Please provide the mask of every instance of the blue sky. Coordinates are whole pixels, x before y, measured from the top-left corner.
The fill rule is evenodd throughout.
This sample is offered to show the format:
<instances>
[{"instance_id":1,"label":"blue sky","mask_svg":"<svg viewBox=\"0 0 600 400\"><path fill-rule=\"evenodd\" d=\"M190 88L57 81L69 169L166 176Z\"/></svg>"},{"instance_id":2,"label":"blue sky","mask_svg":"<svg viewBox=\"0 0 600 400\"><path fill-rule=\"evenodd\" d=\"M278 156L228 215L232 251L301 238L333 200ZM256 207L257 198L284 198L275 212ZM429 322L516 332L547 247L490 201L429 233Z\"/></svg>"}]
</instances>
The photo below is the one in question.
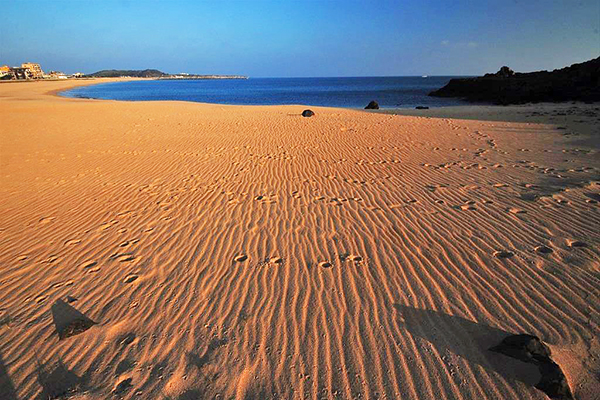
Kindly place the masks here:
<instances>
[{"instance_id":1,"label":"blue sky","mask_svg":"<svg viewBox=\"0 0 600 400\"><path fill-rule=\"evenodd\" d=\"M493 0L350 1L285 1L176 1L38 1L3 0L0 13L0 64L16 65L28 60L40 62L44 70L93 72L102 69L135 69L156 68L170 73L185 72L208 74L240 74L258 77L438 75L475 75L496 71L504 64L517 71L550 70L600 56L600 0L545 0L541 1Z\"/></svg>"}]
</instances>

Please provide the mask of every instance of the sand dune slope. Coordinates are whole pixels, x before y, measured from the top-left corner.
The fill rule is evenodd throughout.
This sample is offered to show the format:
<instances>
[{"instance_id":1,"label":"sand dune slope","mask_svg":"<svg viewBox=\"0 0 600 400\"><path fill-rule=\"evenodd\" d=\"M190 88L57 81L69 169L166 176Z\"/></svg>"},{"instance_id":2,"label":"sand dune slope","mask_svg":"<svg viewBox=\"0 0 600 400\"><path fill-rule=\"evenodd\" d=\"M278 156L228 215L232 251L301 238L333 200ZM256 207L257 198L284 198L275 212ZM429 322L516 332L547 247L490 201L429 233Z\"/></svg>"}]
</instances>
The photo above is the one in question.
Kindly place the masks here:
<instances>
[{"instance_id":1,"label":"sand dune slope","mask_svg":"<svg viewBox=\"0 0 600 400\"><path fill-rule=\"evenodd\" d=\"M63 99L43 94L66 83L46 83L35 86L0 85L0 384L8 399L46 398L66 394L83 399L126 398L189 399L348 398L379 399L545 399L533 386L539 377L536 368L487 350L509 333L537 334L552 348L578 399L594 399L600 368L598 333L600 318L600 158L596 148L583 147L556 126L379 115L349 110L314 108L315 118L301 118L302 106L240 107L169 102L139 103Z\"/></svg>"}]
</instances>

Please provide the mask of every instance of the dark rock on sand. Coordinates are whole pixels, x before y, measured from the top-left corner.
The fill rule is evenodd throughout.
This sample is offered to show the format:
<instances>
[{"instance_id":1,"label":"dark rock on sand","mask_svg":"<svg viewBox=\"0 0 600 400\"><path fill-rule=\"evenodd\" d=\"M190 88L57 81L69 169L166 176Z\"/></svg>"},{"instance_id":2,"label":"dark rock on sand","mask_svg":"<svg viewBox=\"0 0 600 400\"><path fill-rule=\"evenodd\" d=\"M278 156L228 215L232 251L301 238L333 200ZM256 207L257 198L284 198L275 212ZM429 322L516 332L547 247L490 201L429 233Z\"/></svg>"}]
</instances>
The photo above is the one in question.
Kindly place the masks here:
<instances>
[{"instance_id":1,"label":"dark rock on sand","mask_svg":"<svg viewBox=\"0 0 600 400\"><path fill-rule=\"evenodd\" d=\"M366 109L379 109L379 105L376 101L372 100L365 108Z\"/></svg>"},{"instance_id":2,"label":"dark rock on sand","mask_svg":"<svg viewBox=\"0 0 600 400\"><path fill-rule=\"evenodd\" d=\"M541 375L541 380L534 386L548 395L551 399L568 400L574 400L566 378L559 365L554 362L551 357L551 351L540 339L534 336L525 334L507 336L500 344L489 349L491 351L497 352L519 360L537 365Z\"/></svg>"},{"instance_id":3,"label":"dark rock on sand","mask_svg":"<svg viewBox=\"0 0 600 400\"><path fill-rule=\"evenodd\" d=\"M600 101L600 57L592 60L549 72L545 71L540 71L528 73L516 73L506 66L502 67L497 73L486 75L482 77L452 79L446 86L429 94L436 97L453 97L462 98L467 101L490 102L497 104L520 104L532 102L555 102L574 101L593 102Z\"/></svg>"},{"instance_id":4,"label":"dark rock on sand","mask_svg":"<svg viewBox=\"0 0 600 400\"><path fill-rule=\"evenodd\" d=\"M302 116L305 117L311 117L315 115L313 111L309 109L302 111Z\"/></svg>"},{"instance_id":5,"label":"dark rock on sand","mask_svg":"<svg viewBox=\"0 0 600 400\"><path fill-rule=\"evenodd\" d=\"M419 110L423 110L428 109L430 108L427 106L416 106L415 109Z\"/></svg>"}]
</instances>

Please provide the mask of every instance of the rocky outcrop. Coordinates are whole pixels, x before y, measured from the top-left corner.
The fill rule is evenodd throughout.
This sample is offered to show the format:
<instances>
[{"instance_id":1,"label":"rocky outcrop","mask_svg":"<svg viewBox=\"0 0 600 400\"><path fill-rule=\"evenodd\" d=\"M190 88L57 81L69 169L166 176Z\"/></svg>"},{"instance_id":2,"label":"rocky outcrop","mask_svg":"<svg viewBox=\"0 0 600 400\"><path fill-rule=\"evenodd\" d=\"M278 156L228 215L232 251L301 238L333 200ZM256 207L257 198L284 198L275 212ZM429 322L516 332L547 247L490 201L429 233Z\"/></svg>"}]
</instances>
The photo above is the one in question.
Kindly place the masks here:
<instances>
[{"instance_id":1,"label":"rocky outcrop","mask_svg":"<svg viewBox=\"0 0 600 400\"><path fill-rule=\"evenodd\" d=\"M489 102L497 104L520 104L532 102L552 102L575 101L593 102L600 101L600 57L592 60L549 72L545 71L526 73L516 73L504 65L496 74L487 74L482 77L452 79L446 86L429 94L436 97L454 97L477 102Z\"/></svg>"},{"instance_id":2,"label":"rocky outcrop","mask_svg":"<svg viewBox=\"0 0 600 400\"><path fill-rule=\"evenodd\" d=\"M541 375L541 380L534 386L548 395L551 399L568 400L572 400L573 396L565 376L559 365L554 362L551 357L551 351L540 339L534 336L525 334L507 336L499 345L490 348L491 351L497 352L524 362L535 364L538 368Z\"/></svg>"},{"instance_id":3,"label":"rocky outcrop","mask_svg":"<svg viewBox=\"0 0 600 400\"><path fill-rule=\"evenodd\" d=\"M374 100L370 102L369 103L365 108L366 109L379 109L379 104L375 101Z\"/></svg>"}]
</instances>

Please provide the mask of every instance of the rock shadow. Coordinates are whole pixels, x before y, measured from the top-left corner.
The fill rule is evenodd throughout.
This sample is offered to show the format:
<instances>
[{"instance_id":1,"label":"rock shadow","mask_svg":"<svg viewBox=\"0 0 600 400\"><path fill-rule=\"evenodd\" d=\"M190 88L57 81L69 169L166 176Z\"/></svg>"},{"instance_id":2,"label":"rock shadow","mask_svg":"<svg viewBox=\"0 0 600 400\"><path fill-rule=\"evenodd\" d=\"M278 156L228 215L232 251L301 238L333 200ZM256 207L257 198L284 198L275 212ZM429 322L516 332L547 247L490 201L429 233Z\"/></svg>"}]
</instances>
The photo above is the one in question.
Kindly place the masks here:
<instances>
[{"instance_id":1,"label":"rock shadow","mask_svg":"<svg viewBox=\"0 0 600 400\"><path fill-rule=\"evenodd\" d=\"M59 360L57 363L49 362L42 364L38 363L37 370L38 383L42 386L42 392L39 397L40 400L54 399L71 395L76 392L83 385L83 379L70 370Z\"/></svg>"},{"instance_id":2,"label":"rock shadow","mask_svg":"<svg viewBox=\"0 0 600 400\"><path fill-rule=\"evenodd\" d=\"M479 365L486 370L496 372L508 381L520 381L531 387L535 386L539 381L541 376L537 367L488 350L499 343L506 337L515 333L508 332L482 324L473 322L463 318L429 310L424 310L398 304L394 304L394 308L398 311L399 316L406 329L413 335L429 342L442 354L449 352L457 355L469 362Z\"/></svg>"},{"instance_id":3,"label":"rock shadow","mask_svg":"<svg viewBox=\"0 0 600 400\"><path fill-rule=\"evenodd\" d=\"M16 392L5 365L0 353L0 392L2 395L2 399L11 400L17 400Z\"/></svg>"},{"instance_id":4,"label":"rock shadow","mask_svg":"<svg viewBox=\"0 0 600 400\"><path fill-rule=\"evenodd\" d=\"M82 333L88 329L96 323L70 305L59 299L52 305L51 310L54 324L60 340Z\"/></svg>"}]
</instances>

